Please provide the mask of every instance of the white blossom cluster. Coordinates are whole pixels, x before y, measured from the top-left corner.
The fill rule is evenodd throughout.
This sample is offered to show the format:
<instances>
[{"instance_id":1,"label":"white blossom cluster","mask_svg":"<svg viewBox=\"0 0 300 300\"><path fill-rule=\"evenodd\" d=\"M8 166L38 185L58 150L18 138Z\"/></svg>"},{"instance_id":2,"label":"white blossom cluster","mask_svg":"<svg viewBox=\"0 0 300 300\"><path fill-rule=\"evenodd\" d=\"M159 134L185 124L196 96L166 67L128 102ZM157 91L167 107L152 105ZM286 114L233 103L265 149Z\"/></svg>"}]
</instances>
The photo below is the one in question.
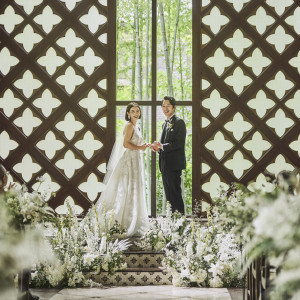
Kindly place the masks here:
<instances>
[{"instance_id":1,"label":"white blossom cluster","mask_svg":"<svg viewBox=\"0 0 300 300\"><path fill-rule=\"evenodd\" d=\"M149 228L146 232L138 246L148 249L160 250L165 251L165 257L162 263L164 268L172 274L173 278L173 285L178 286L192 285L216 287L226 286L234 282L240 282L237 272L235 270L235 266L240 256L240 252L232 234L222 232L214 223L211 217L208 224L202 224L194 219L188 220L186 217L176 213L172 215L170 208L168 206L166 217L160 217L152 221Z\"/></svg>"},{"instance_id":2,"label":"white blossom cluster","mask_svg":"<svg viewBox=\"0 0 300 300\"><path fill-rule=\"evenodd\" d=\"M166 256L162 264L173 274L173 284L176 286L188 285L195 284L199 286L220 287L226 286L235 279L233 277L237 278L238 274L235 271L235 266L240 256L240 253L236 244L233 238L230 234L216 233L216 230L212 228L206 228L202 225L192 223L192 231L183 236L180 247L179 245L176 250L169 250L166 246Z\"/></svg>"},{"instance_id":3,"label":"white blossom cluster","mask_svg":"<svg viewBox=\"0 0 300 300\"><path fill-rule=\"evenodd\" d=\"M213 210L218 226L222 226L226 232L233 233L244 246L245 260L244 271L257 259L264 257L276 271L271 279L272 284L267 292L273 300L289 299L298 300L300 293L300 192L299 170L296 169L290 173L283 171L280 173L286 175L277 176L277 187L269 191L259 190L249 193L245 187L237 185L233 186L230 192L224 192L214 200L216 205Z\"/></svg>"},{"instance_id":4,"label":"white blossom cluster","mask_svg":"<svg viewBox=\"0 0 300 300\"><path fill-rule=\"evenodd\" d=\"M25 185L20 185L15 183L9 192L5 193L4 197L7 205L10 209L10 213L15 220L15 223L20 223L17 225L29 224L34 225L41 222L45 220L50 216L53 216L53 209L48 206L45 200L45 195L37 190L30 193ZM44 179L39 176L38 180L41 185Z\"/></svg>"},{"instance_id":5,"label":"white blossom cluster","mask_svg":"<svg viewBox=\"0 0 300 300\"><path fill-rule=\"evenodd\" d=\"M96 284L90 280L86 280L85 273L90 272L100 273L102 271L108 271L111 275L117 270L124 269L128 266L122 261L122 252L129 248L129 244L128 240L117 240L122 234L118 224L112 224L110 216L100 216L97 211L93 208L83 220L79 222L71 207L69 207L69 213L66 217L61 217L58 226L52 226L51 243L54 251L59 259L58 265L48 265L40 264L37 268L34 280L37 286L46 285L54 287L63 286L71 287L86 286L93 286Z\"/></svg>"},{"instance_id":6,"label":"white blossom cluster","mask_svg":"<svg viewBox=\"0 0 300 300\"><path fill-rule=\"evenodd\" d=\"M52 254L52 250L50 245L44 238L43 233L38 226L34 226L27 225L25 230L21 229L21 224L23 224L23 217L20 213L20 205L19 198L16 198L16 195L8 194L4 194L0 196L0 299L16 299L17 297L13 281L14 276L24 269L28 269L35 263L42 261L46 261L50 264L55 262L55 258ZM8 204L7 200L12 198L14 197L13 203Z\"/></svg>"},{"instance_id":7,"label":"white blossom cluster","mask_svg":"<svg viewBox=\"0 0 300 300\"><path fill-rule=\"evenodd\" d=\"M278 268L277 276L273 282L272 299L299 299L300 291L300 201L300 194L296 195L289 194L281 190L275 195L275 199L271 198L266 195L259 194L256 196L263 204L259 210L257 217L253 220L253 224L255 231L255 235L247 246L247 250L249 263L262 254L267 254L268 259L274 264L275 263Z\"/></svg>"}]
</instances>

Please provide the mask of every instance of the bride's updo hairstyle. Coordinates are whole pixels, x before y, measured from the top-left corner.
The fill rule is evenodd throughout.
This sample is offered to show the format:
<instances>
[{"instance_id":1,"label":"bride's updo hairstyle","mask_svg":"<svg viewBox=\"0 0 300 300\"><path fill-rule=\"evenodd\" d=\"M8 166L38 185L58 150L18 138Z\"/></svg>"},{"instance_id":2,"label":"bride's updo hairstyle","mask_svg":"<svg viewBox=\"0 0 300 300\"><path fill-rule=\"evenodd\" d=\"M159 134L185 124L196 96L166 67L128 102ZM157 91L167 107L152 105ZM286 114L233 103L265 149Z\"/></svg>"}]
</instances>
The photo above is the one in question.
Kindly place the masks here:
<instances>
[{"instance_id":1,"label":"bride's updo hairstyle","mask_svg":"<svg viewBox=\"0 0 300 300\"><path fill-rule=\"evenodd\" d=\"M128 113L129 113L131 108L134 107L138 107L140 111L140 115L139 119L141 119L141 111L140 107L137 103L133 102L129 103L126 109L125 115L125 119L126 121L130 121L129 116L128 118Z\"/></svg>"}]
</instances>

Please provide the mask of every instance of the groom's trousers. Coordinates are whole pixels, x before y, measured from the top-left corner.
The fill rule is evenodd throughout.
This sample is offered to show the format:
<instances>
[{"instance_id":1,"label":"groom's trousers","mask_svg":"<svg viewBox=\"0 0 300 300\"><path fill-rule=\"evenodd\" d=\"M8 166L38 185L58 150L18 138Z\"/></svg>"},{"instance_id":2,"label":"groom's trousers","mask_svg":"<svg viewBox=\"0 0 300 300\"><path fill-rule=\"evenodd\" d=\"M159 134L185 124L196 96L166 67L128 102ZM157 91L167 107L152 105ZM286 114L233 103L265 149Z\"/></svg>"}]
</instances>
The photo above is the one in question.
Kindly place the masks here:
<instances>
[{"instance_id":1,"label":"groom's trousers","mask_svg":"<svg viewBox=\"0 0 300 300\"><path fill-rule=\"evenodd\" d=\"M181 183L181 178L182 170L170 171L172 170L163 170L162 175L163 183L167 201L169 201L171 205L172 211L173 212L177 211L183 214L184 214L184 204L182 196Z\"/></svg>"}]
</instances>

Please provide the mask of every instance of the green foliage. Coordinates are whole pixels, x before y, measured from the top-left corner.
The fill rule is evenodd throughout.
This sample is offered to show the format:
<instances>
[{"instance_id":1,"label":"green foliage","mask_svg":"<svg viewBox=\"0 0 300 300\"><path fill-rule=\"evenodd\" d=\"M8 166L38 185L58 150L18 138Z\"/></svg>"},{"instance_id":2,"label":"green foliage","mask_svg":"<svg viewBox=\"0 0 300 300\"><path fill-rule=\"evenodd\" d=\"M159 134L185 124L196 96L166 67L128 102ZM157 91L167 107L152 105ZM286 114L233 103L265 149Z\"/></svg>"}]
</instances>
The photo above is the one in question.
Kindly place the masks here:
<instances>
[{"instance_id":1,"label":"green foliage","mask_svg":"<svg viewBox=\"0 0 300 300\"><path fill-rule=\"evenodd\" d=\"M145 0L119 0L117 5L117 100L134 100L138 101L151 99L151 29L152 24L151 15L151 1ZM172 76L174 95L177 100L190 100L192 93L192 70L191 66L192 56L192 9L190 0L181 0L180 8L179 21L174 52L174 63ZM191 133L192 127L192 108L177 106L176 114L180 117L185 120L188 131L186 142L186 147L187 169L183 171L184 192L183 191L187 214L192 214L192 137ZM163 46L161 29L158 17L157 32L157 80L156 84L158 93L157 99L160 99L167 94L168 88L168 83ZM178 0L163 1L164 16L169 55L171 60L174 38L178 5ZM143 93L141 99L138 99L138 94L137 85L138 71L136 57L136 38L135 15L136 7L138 7L139 21L139 39L141 50L141 55L142 73L139 74L142 78L143 84L142 89ZM156 185L157 213L161 214L165 213L165 201L163 194L163 185L157 157L156 162ZM148 136L147 142L154 142L151 140L151 116L149 121L145 121L146 115L143 113L142 127L144 139ZM117 133L124 127L123 115L121 115L122 120L117 120ZM150 185L146 183L146 196L148 200L150 196ZM150 159L151 155L145 153L145 166ZM152 173L146 169L145 180ZM162 122L158 122L157 127L159 132ZM148 22L148 32L149 38L147 41L147 20ZM146 73L148 69L148 78L146 78ZM132 91L134 94L132 98Z\"/></svg>"},{"instance_id":2,"label":"green foliage","mask_svg":"<svg viewBox=\"0 0 300 300\"><path fill-rule=\"evenodd\" d=\"M119 0L117 10L117 100L145 100L146 90L150 85L150 76L147 83L145 76L147 67L149 74L151 73L151 51L146 51L151 49L151 27L152 23L151 16L151 3L147 0L132 1ZM179 21L175 46L173 72L172 76L173 80L174 95L176 99L185 100L191 99L191 90L192 86L191 81L192 70L191 66L192 56L192 9L190 0L182 0L180 7ZM131 93L127 93L137 81L137 73L132 82L132 74L136 65L134 58L134 53L136 49L135 7L138 6L139 18L139 40L141 48L143 87L143 92L142 99L137 99L138 95L137 89L135 89L135 94L133 99L131 99ZM157 60L158 64L157 83L158 99L162 98L168 91L168 85L162 39L162 34L159 23L157 26ZM178 5L178 0L163 1L168 49L171 57L174 40L174 35ZM148 29L149 40L147 40L147 18L149 12ZM147 66L147 54L149 63ZM179 39L179 30L180 32L180 42Z\"/></svg>"}]
</instances>

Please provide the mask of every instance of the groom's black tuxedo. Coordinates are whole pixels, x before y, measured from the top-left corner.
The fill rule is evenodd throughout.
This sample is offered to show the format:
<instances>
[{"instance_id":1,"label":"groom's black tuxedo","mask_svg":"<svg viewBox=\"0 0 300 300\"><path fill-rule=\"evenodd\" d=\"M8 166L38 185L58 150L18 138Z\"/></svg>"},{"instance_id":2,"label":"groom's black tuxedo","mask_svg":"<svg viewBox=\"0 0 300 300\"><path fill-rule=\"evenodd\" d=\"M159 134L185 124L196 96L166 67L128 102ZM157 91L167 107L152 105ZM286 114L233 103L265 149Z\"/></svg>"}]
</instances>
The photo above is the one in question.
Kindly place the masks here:
<instances>
[{"instance_id":1,"label":"groom's black tuxedo","mask_svg":"<svg viewBox=\"0 0 300 300\"><path fill-rule=\"evenodd\" d=\"M184 214L184 205L182 197L181 186L181 178L182 170L186 168L185 148L186 128L185 122L174 114L170 119L163 124L163 129L161 137L161 143L164 147L159 152L159 164L164 186L164 188L167 200L170 202L173 212L177 210Z\"/></svg>"}]
</instances>

